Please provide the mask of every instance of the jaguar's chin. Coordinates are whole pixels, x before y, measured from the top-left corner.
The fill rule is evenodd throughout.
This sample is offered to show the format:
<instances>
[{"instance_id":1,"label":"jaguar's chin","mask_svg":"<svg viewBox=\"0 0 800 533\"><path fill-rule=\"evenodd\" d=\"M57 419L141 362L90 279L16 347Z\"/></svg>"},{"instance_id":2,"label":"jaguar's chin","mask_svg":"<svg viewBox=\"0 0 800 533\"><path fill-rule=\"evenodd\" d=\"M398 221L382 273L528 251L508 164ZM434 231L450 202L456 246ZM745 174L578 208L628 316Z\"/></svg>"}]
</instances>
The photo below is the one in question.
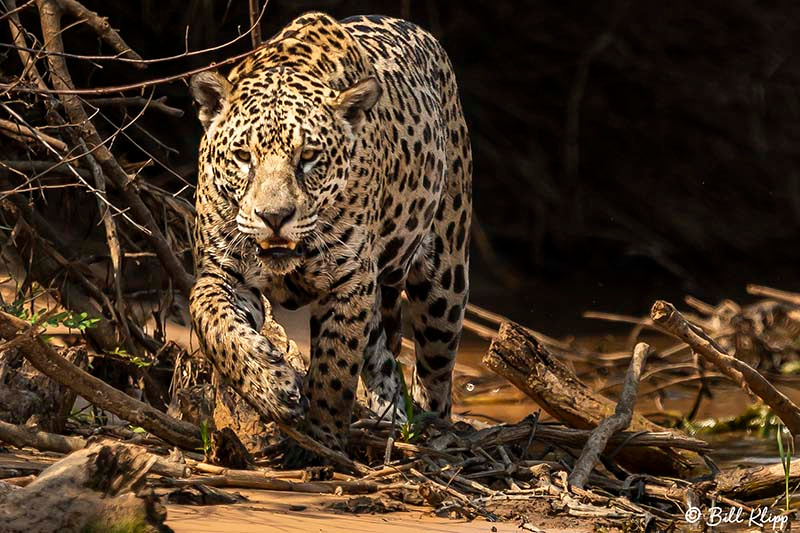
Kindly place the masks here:
<instances>
[{"instance_id":1,"label":"jaguar's chin","mask_svg":"<svg viewBox=\"0 0 800 533\"><path fill-rule=\"evenodd\" d=\"M256 254L266 269L272 273L277 274L286 274L296 269L302 262L305 252L305 247L302 241L298 242L274 236L267 239L256 241Z\"/></svg>"}]
</instances>

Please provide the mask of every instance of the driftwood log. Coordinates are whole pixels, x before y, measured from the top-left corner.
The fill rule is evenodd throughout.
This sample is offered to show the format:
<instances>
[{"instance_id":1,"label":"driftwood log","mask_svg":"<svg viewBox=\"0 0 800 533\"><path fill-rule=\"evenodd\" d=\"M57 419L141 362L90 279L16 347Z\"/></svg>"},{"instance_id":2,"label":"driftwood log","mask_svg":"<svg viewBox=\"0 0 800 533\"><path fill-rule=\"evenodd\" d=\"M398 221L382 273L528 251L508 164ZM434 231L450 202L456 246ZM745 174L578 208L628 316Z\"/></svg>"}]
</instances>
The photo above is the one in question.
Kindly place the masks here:
<instances>
[{"instance_id":1,"label":"driftwood log","mask_svg":"<svg viewBox=\"0 0 800 533\"><path fill-rule=\"evenodd\" d=\"M164 524L166 512L153 492L144 488L145 478L155 461L152 456L136 454L133 449L122 445L108 445L98 444L72 454L43 471L36 480L25 487L0 494L0 531L7 533L72 533L118 531L135 531L145 533L167 532L172 530Z\"/></svg>"},{"instance_id":2,"label":"driftwood log","mask_svg":"<svg viewBox=\"0 0 800 533\"><path fill-rule=\"evenodd\" d=\"M781 463L776 464L726 470L719 473L715 478L717 492L728 497L744 501L749 501L777 496L784 492L786 482L784 469ZM793 461L790 466L789 473L789 485L794 488L800 481L800 462Z\"/></svg>"},{"instance_id":3,"label":"driftwood log","mask_svg":"<svg viewBox=\"0 0 800 533\"><path fill-rule=\"evenodd\" d=\"M482 362L495 372L504 377L534 400L551 416L577 429L593 429L605 419L613 415L616 409L616 403L597 394L579 380L571 370L554 356L524 328L514 323L507 322L503 324ZM623 447L618 456L621 465L631 471L678 477L685 477L699 461L689 454L683 454L667 449ZM629 430L667 433L671 431L652 422L634 413Z\"/></svg>"},{"instance_id":4,"label":"driftwood log","mask_svg":"<svg viewBox=\"0 0 800 533\"><path fill-rule=\"evenodd\" d=\"M0 442L11 444L19 448L28 447L43 451L47 451L68 454L84 449L90 443L86 439L76 436L67 436L34 430L25 426L10 424L0 421ZM152 454L143 448L128 444L119 444L131 449L131 453L141 456L148 456L153 458L153 463L149 471L156 474L176 478L189 477L190 470L187 465L175 462L163 457Z\"/></svg>"}]
</instances>

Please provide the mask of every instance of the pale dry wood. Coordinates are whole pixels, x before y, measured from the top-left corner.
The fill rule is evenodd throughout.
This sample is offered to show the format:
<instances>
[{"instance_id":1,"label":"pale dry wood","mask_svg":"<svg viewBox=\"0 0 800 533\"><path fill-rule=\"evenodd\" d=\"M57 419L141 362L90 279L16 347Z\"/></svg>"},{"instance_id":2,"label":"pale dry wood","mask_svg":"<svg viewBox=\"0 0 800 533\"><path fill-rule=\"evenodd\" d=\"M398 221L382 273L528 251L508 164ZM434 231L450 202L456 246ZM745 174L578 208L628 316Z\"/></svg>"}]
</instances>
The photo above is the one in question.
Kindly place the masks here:
<instances>
[{"instance_id":1,"label":"pale dry wood","mask_svg":"<svg viewBox=\"0 0 800 533\"><path fill-rule=\"evenodd\" d=\"M346 481L342 480L326 481L293 481L274 476L270 473L248 470L239 470L229 469L223 474L193 477L182 480L174 480L169 483L175 486L184 486L199 483L212 487L243 488L294 492L328 494L365 494L377 492L382 486L375 482L362 480Z\"/></svg>"},{"instance_id":2,"label":"pale dry wood","mask_svg":"<svg viewBox=\"0 0 800 533\"><path fill-rule=\"evenodd\" d=\"M745 288L749 294L770 298L791 304L800 306L800 294L781 290L769 287L754 284L750 284Z\"/></svg>"},{"instance_id":3,"label":"pale dry wood","mask_svg":"<svg viewBox=\"0 0 800 533\"><path fill-rule=\"evenodd\" d=\"M731 498L748 501L777 496L785 491L785 473L782 463L775 464L744 468L731 469L720 472L715 478L715 491ZM790 487L795 487L800 481L800 461L792 461L789 471L789 481Z\"/></svg>"},{"instance_id":4,"label":"pale dry wood","mask_svg":"<svg viewBox=\"0 0 800 533\"><path fill-rule=\"evenodd\" d=\"M473 449L506 444L527 442L533 430L535 440L548 443L577 448L585 446L591 434L591 430L582 430L551 424L535 424L529 421L524 421L517 424L505 426L492 426L481 430L463 439L456 440L454 444ZM609 444L615 447L624 446L629 447L657 447L683 449L700 453L707 453L711 451L709 444L702 440L668 431L655 432L647 431L621 431L610 438Z\"/></svg>"},{"instance_id":5,"label":"pale dry wood","mask_svg":"<svg viewBox=\"0 0 800 533\"><path fill-rule=\"evenodd\" d=\"M36 475L30 474L32 475L23 476L8 478L4 478L1 482L20 487L24 487L28 485L36 479Z\"/></svg>"},{"instance_id":6,"label":"pale dry wood","mask_svg":"<svg viewBox=\"0 0 800 533\"><path fill-rule=\"evenodd\" d=\"M28 447L43 451L55 452L65 454L69 454L83 449L87 446L88 440L77 436L69 436L34 430L25 426L12 424L0 421L0 442L4 442L19 448ZM175 462L168 459L151 453L142 447L121 443L117 444L131 448L131 453L138 455L146 455L152 457L154 461L150 471L155 474L177 478L188 477L190 470L189 465Z\"/></svg>"},{"instance_id":7,"label":"pale dry wood","mask_svg":"<svg viewBox=\"0 0 800 533\"><path fill-rule=\"evenodd\" d=\"M26 447L31 447L41 451L49 451L67 454L84 448L86 444L86 440L80 437L65 436L41 431L32 430L23 426L0 421L0 441L10 444L19 448Z\"/></svg>"},{"instance_id":8,"label":"pale dry wood","mask_svg":"<svg viewBox=\"0 0 800 533\"><path fill-rule=\"evenodd\" d=\"M48 533L56 531L112 531L121 524L129 524L131 530L152 533L159 531L166 518L166 513L157 496L145 487L146 476L156 461L151 456L139 455L126 446L97 444L73 453L49 467L28 485L0 496L0 531L7 533Z\"/></svg>"},{"instance_id":9,"label":"pale dry wood","mask_svg":"<svg viewBox=\"0 0 800 533\"><path fill-rule=\"evenodd\" d=\"M66 152L68 148L66 142L42 132L37 128L4 119L0 119L0 128L24 139L31 141L38 141L50 146L60 152Z\"/></svg>"},{"instance_id":10,"label":"pale dry wood","mask_svg":"<svg viewBox=\"0 0 800 533\"><path fill-rule=\"evenodd\" d=\"M593 430L576 463L573 470L568 479L571 486L583 489L587 482L590 474L599 460L599 456L606 448L612 435L627 428L631 422L637 397L640 378L650 352L650 346L645 343L638 343L634 349L621 394L613 415L605 419Z\"/></svg>"},{"instance_id":11,"label":"pale dry wood","mask_svg":"<svg viewBox=\"0 0 800 533\"><path fill-rule=\"evenodd\" d=\"M35 58L28 51L28 46L17 9L16 0L6 0L5 3L8 9L9 17L9 27L13 43L16 47L23 69L20 78L23 79L27 78L31 80L36 87L40 90L46 91L48 88L41 76L35 64Z\"/></svg>"}]
</instances>

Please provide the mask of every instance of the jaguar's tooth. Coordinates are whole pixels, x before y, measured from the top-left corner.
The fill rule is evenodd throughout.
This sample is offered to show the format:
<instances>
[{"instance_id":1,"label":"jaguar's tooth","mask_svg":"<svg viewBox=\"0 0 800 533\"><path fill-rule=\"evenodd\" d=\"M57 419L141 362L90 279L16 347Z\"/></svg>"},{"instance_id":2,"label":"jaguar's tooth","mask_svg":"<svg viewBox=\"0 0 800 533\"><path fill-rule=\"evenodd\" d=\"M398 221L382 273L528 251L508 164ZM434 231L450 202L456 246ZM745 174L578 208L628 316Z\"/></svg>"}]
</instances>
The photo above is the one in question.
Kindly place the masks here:
<instances>
[{"instance_id":1,"label":"jaguar's tooth","mask_svg":"<svg viewBox=\"0 0 800 533\"><path fill-rule=\"evenodd\" d=\"M264 250L266 250L270 248L270 243L267 241L262 241L258 243L260 247Z\"/></svg>"},{"instance_id":2,"label":"jaguar's tooth","mask_svg":"<svg viewBox=\"0 0 800 533\"><path fill-rule=\"evenodd\" d=\"M287 244L287 248L291 250L294 250L296 247L297 243L293 241L288 241Z\"/></svg>"}]
</instances>

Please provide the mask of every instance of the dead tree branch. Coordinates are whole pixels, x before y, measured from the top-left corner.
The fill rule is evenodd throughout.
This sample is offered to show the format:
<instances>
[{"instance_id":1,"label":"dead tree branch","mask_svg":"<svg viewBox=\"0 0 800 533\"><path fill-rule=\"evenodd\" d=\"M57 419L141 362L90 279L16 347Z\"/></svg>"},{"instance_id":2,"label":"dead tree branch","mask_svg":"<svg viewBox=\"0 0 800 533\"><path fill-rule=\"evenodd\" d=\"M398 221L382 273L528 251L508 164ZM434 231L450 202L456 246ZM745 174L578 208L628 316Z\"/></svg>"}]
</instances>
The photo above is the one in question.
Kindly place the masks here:
<instances>
[{"instance_id":1,"label":"dead tree branch","mask_svg":"<svg viewBox=\"0 0 800 533\"><path fill-rule=\"evenodd\" d=\"M800 294L781 290L759 285L749 284L746 289L749 294L770 298L791 304L800 306Z\"/></svg>"},{"instance_id":2,"label":"dead tree branch","mask_svg":"<svg viewBox=\"0 0 800 533\"><path fill-rule=\"evenodd\" d=\"M137 185L132 181L102 140L78 97L73 94L62 94L60 98L71 122L77 126L80 134L105 174L117 188L138 220L147 230L145 236L155 251L165 269L181 293L188 297L194 281L193 276L188 273L159 228L152 214L140 197ZM65 50L61 38L61 12L55 0L37 0L46 50L53 53L48 53L47 58L51 73L51 81L58 90L73 90L74 86L63 56L57 55Z\"/></svg>"},{"instance_id":3,"label":"dead tree branch","mask_svg":"<svg viewBox=\"0 0 800 533\"><path fill-rule=\"evenodd\" d=\"M769 383L760 373L744 362L729 355L712 339L699 328L688 322L675 308L671 303L659 300L653 304L650 315L654 322L686 343L696 352L715 365L722 373L747 390L751 390L763 400L783 422L792 434L796 437L800 436L800 408L786 396Z\"/></svg>"},{"instance_id":4,"label":"dead tree branch","mask_svg":"<svg viewBox=\"0 0 800 533\"><path fill-rule=\"evenodd\" d=\"M22 426L0 421L0 441L8 443L20 448L27 446L44 451L50 451L67 454L84 448L86 444L86 440L80 437L65 436L41 431L36 431Z\"/></svg>"},{"instance_id":5,"label":"dead tree branch","mask_svg":"<svg viewBox=\"0 0 800 533\"><path fill-rule=\"evenodd\" d=\"M137 61L142 61L142 57L130 48L116 31L112 29L106 17L101 17L96 13L88 9L79 2L75 0L57 0L61 8L75 17L84 21L88 25L108 44L115 50L122 55ZM141 69L146 68L146 64L139 62L134 62L135 67Z\"/></svg>"},{"instance_id":6,"label":"dead tree branch","mask_svg":"<svg viewBox=\"0 0 800 533\"><path fill-rule=\"evenodd\" d=\"M611 437L618 432L627 428L631 422L637 397L640 377L650 352L650 347L645 343L638 343L635 347L619 400L614 415L602 421L592 433L569 477L570 485L583 489L600 455L606 447Z\"/></svg>"},{"instance_id":7,"label":"dead tree branch","mask_svg":"<svg viewBox=\"0 0 800 533\"><path fill-rule=\"evenodd\" d=\"M615 412L616 405L610 400L593 392L575 376L571 370L556 358L526 330L517 324L507 322L502 325L497 337L492 343L482 362L495 372L504 377L535 401L553 417L579 429L593 429ZM625 448L619 452L620 462L635 471L667 475L679 475L686 474L691 461L677 452L650 448ZM669 431L639 415L634 414L630 429L658 432Z\"/></svg>"},{"instance_id":8,"label":"dead tree branch","mask_svg":"<svg viewBox=\"0 0 800 533\"><path fill-rule=\"evenodd\" d=\"M260 23L260 17L259 0L249 0L249 14L251 27L250 31L252 43L254 49L258 47L262 44L262 39ZM265 0L265 8L269 0Z\"/></svg>"}]
</instances>

